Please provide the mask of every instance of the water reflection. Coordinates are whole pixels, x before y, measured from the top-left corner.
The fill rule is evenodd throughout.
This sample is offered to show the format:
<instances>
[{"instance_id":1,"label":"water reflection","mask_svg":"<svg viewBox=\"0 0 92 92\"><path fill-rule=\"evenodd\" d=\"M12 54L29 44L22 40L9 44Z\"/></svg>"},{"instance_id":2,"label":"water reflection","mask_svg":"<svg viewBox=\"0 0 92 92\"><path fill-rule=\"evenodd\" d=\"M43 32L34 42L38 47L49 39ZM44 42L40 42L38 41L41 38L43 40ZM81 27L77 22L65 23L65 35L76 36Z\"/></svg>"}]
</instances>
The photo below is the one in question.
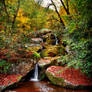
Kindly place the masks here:
<instances>
[{"instance_id":1,"label":"water reflection","mask_svg":"<svg viewBox=\"0 0 92 92\"><path fill-rule=\"evenodd\" d=\"M9 92L15 92L13 91L18 92L92 92L92 90L75 90L67 89L56 86L55 86L48 82L40 81L42 82L24 82L19 84L18 86L19 87L10 91L6 91Z\"/></svg>"}]
</instances>

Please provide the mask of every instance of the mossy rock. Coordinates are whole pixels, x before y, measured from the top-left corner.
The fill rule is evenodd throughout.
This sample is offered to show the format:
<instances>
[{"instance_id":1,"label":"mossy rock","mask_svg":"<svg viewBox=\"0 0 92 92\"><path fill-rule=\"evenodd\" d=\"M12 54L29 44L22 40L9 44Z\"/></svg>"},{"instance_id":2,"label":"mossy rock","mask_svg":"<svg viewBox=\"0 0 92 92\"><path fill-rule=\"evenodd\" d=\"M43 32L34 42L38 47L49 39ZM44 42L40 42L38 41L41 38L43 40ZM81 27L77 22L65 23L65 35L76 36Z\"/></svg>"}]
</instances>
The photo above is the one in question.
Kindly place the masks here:
<instances>
[{"instance_id":1,"label":"mossy rock","mask_svg":"<svg viewBox=\"0 0 92 92\"><path fill-rule=\"evenodd\" d=\"M57 46L49 46L41 52L41 56L44 57L54 56L58 54L58 50Z\"/></svg>"},{"instance_id":2,"label":"mossy rock","mask_svg":"<svg viewBox=\"0 0 92 92\"><path fill-rule=\"evenodd\" d=\"M62 46L58 46L49 45L45 46L46 50L45 48L41 53L41 56L44 57L49 57L52 56L50 57L57 56L60 54L64 54L64 50L65 51L63 47Z\"/></svg>"},{"instance_id":3,"label":"mossy rock","mask_svg":"<svg viewBox=\"0 0 92 92\"><path fill-rule=\"evenodd\" d=\"M41 50L42 46L30 46L30 48L29 46L27 50L31 51L35 51L36 53L40 48Z\"/></svg>"},{"instance_id":4,"label":"mossy rock","mask_svg":"<svg viewBox=\"0 0 92 92\"><path fill-rule=\"evenodd\" d=\"M67 69L63 67L59 66L52 66L48 68L47 67L46 74L47 76L50 81L55 85L61 86L62 87L76 89L80 89L91 88L92 86L92 78L89 78L84 74L80 71L80 69L69 68L71 69L67 68Z\"/></svg>"},{"instance_id":5,"label":"mossy rock","mask_svg":"<svg viewBox=\"0 0 92 92\"><path fill-rule=\"evenodd\" d=\"M41 58L38 62L38 63L41 68L46 67L57 64L58 63L53 61L57 61L57 59L61 57L57 56L55 57L49 57Z\"/></svg>"}]
</instances>

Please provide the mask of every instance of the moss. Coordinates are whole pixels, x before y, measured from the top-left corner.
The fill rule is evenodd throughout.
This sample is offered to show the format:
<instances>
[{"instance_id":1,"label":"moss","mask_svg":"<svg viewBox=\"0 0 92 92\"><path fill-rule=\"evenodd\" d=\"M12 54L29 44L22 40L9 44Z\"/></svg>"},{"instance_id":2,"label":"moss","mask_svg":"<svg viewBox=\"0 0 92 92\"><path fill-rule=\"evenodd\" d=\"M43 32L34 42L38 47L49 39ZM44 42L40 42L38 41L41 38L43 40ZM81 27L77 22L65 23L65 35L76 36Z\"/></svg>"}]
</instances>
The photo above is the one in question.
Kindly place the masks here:
<instances>
[{"instance_id":1,"label":"moss","mask_svg":"<svg viewBox=\"0 0 92 92\"><path fill-rule=\"evenodd\" d=\"M57 55L58 53L58 46L47 45L49 46L45 48L47 49L45 49L41 52L41 56L44 57L48 57L50 53L54 55Z\"/></svg>"},{"instance_id":2,"label":"moss","mask_svg":"<svg viewBox=\"0 0 92 92\"><path fill-rule=\"evenodd\" d=\"M86 89L91 88L91 86L87 86L77 85L79 86L75 85L71 85L73 84L67 83L64 79L57 77L53 76L50 72L46 71L46 74L48 78L51 82L52 84L60 86L65 88L76 89Z\"/></svg>"},{"instance_id":3,"label":"moss","mask_svg":"<svg viewBox=\"0 0 92 92\"><path fill-rule=\"evenodd\" d=\"M62 79L58 77L54 77L51 73L47 71L46 74L51 82L56 85L64 86L65 84L64 79Z\"/></svg>"}]
</instances>

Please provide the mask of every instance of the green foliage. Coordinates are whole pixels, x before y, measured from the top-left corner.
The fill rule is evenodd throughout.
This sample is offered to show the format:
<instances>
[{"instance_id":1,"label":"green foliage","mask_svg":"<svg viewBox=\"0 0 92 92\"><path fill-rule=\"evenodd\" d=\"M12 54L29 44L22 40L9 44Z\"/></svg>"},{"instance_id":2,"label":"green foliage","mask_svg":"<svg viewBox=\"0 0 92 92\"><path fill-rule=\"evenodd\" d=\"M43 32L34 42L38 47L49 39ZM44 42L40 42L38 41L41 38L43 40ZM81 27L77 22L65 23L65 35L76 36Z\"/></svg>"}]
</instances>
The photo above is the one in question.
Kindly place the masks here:
<instances>
[{"instance_id":1,"label":"green foliage","mask_svg":"<svg viewBox=\"0 0 92 92\"><path fill-rule=\"evenodd\" d=\"M69 52L67 55L60 57L62 58L58 61L60 61L64 64L67 64L68 66L69 67L80 68L82 71L83 72L89 76L90 77L92 77L92 61L91 63L92 59L92 23L90 21L92 18L92 11L91 13L92 4L91 6L92 2L91 0L71 0L71 3L75 5L75 6L78 11L77 16L73 15L71 15L75 17L74 18L70 20L67 21L69 21L69 25L66 28L63 33L64 33L63 36L64 41L66 41L66 42L69 47Z\"/></svg>"},{"instance_id":2,"label":"green foliage","mask_svg":"<svg viewBox=\"0 0 92 92\"><path fill-rule=\"evenodd\" d=\"M69 51L68 55L62 56L60 60L61 60L63 64L67 64L70 68L72 66L76 68L79 68L85 73L89 76L92 76L92 71L91 66L92 68L92 61L91 63L92 57L92 53L91 55L92 51L92 39L91 41L89 40L85 40L83 41L82 39L81 41L77 43L75 42L76 43L72 42L71 44L67 44L70 46L70 53Z\"/></svg>"},{"instance_id":3,"label":"green foliage","mask_svg":"<svg viewBox=\"0 0 92 92\"><path fill-rule=\"evenodd\" d=\"M36 31L45 27L46 25L47 20L49 13L52 13L52 11L48 10L46 12L46 9L40 6L41 5L37 3L33 0L24 0L22 1L20 0L20 7L18 13L16 11L18 7L18 3L17 1L19 0L12 0L14 1L10 0L5 0L6 8L7 11L9 16L7 16L7 14L5 10L4 4L0 1L0 47L3 48L1 47L9 48L13 48L13 49L19 46L20 45L22 46L23 45L30 42L31 37L33 32L34 32L35 35L35 31ZM16 13L17 13L17 14L13 28L12 29L12 24L14 17Z\"/></svg>"},{"instance_id":4,"label":"green foliage","mask_svg":"<svg viewBox=\"0 0 92 92\"><path fill-rule=\"evenodd\" d=\"M85 24L83 26L88 28L91 27L92 27L92 24L90 19L92 19L92 1L90 0L71 0L71 3L75 3L76 7L78 11L78 15L79 14L81 19L80 20L82 21L78 21Z\"/></svg>"},{"instance_id":5,"label":"green foliage","mask_svg":"<svg viewBox=\"0 0 92 92\"><path fill-rule=\"evenodd\" d=\"M40 58L40 54L36 52L33 53L35 54L33 54L35 58Z\"/></svg>"},{"instance_id":6,"label":"green foliage","mask_svg":"<svg viewBox=\"0 0 92 92\"><path fill-rule=\"evenodd\" d=\"M65 17L64 18L68 23L64 31L57 16L55 12L50 10L46 10L46 9L40 6L41 5L37 3L33 0L21 0L20 7L19 11L16 17L16 22L15 20L14 28L12 28L12 24L14 17L14 16L16 13L18 3L16 2L19 0L5 0L6 8L5 10L4 4L0 1L0 48L6 48L17 49L25 46L24 45L24 44L29 43L33 32L35 34L36 31L46 27L54 30L53 32L56 36L57 37L61 39L61 36L65 38L62 39L64 39L69 47L69 53L66 55L64 57L63 55L61 60L63 64L67 64L69 68L71 66L72 66L76 68L79 68L85 73L89 76L92 76L92 61L91 63L92 57L92 21L91 23L92 15L92 0L70 0L70 4L74 5L77 11L76 14L73 15L73 14L69 16L61 16L61 18ZM0 63L0 68L3 67L3 72L7 72L10 66L10 64L4 60L1 60ZM36 59L41 57L40 56L39 53L35 52L33 52ZM61 53L62 52L62 48L58 51ZM9 56L8 54L7 59ZM9 16L7 15L9 14ZM69 17L71 16L71 18ZM0 72L2 72L1 70ZM8 11L8 14L7 13Z\"/></svg>"},{"instance_id":7,"label":"green foliage","mask_svg":"<svg viewBox=\"0 0 92 92\"><path fill-rule=\"evenodd\" d=\"M8 72L11 65L10 63L9 63L5 60L0 60L0 73L7 73Z\"/></svg>"},{"instance_id":8,"label":"green foliage","mask_svg":"<svg viewBox=\"0 0 92 92\"><path fill-rule=\"evenodd\" d=\"M22 7L26 17L30 18L29 22L31 27L30 31L31 30L35 30L33 29L39 30L45 27L45 25L47 21L48 14L49 10L48 11L44 11L46 10L33 0L29 1L31 0L25 0L22 2L21 9ZM31 8L28 8L29 7Z\"/></svg>"}]
</instances>

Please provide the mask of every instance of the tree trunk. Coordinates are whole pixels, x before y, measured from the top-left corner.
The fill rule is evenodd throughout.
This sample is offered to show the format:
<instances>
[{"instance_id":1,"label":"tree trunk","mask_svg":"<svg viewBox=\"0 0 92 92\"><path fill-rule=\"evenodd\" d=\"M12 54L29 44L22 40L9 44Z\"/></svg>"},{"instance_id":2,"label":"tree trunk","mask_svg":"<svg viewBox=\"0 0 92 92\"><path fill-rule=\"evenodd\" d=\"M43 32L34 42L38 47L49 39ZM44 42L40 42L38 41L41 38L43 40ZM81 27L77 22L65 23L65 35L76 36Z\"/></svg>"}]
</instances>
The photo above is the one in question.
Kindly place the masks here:
<instances>
[{"instance_id":1,"label":"tree trunk","mask_svg":"<svg viewBox=\"0 0 92 92\"><path fill-rule=\"evenodd\" d=\"M18 4L17 9L12 22L12 27L13 29L16 19L20 6L20 0L18 0Z\"/></svg>"},{"instance_id":2,"label":"tree trunk","mask_svg":"<svg viewBox=\"0 0 92 92\"><path fill-rule=\"evenodd\" d=\"M60 15L54 2L52 1L54 0L51 0L52 4L53 5L58 16L60 20L60 22L63 26L65 29L65 25Z\"/></svg>"},{"instance_id":3,"label":"tree trunk","mask_svg":"<svg viewBox=\"0 0 92 92\"><path fill-rule=\"evenodd\" d=\"M70 15L69 9L68 0L67 1L67 5L66 3L67 7L66 9L64 2L61 0L60 1L64 8L68 16L69 15Z\"/></svg>"},{"instance_id":4,"label":"tree trunk","mask_svg":"<svg viewBox=\"0 0 92 92\"><path fill-rule=\"evenodd\" d=\"M4 7L5 12L8 18L7 19L8 24L9 22L10 17L8 12L7 9L5 2L5 0L2 0L2 3Z\"/></svg>"}]
</instances>

